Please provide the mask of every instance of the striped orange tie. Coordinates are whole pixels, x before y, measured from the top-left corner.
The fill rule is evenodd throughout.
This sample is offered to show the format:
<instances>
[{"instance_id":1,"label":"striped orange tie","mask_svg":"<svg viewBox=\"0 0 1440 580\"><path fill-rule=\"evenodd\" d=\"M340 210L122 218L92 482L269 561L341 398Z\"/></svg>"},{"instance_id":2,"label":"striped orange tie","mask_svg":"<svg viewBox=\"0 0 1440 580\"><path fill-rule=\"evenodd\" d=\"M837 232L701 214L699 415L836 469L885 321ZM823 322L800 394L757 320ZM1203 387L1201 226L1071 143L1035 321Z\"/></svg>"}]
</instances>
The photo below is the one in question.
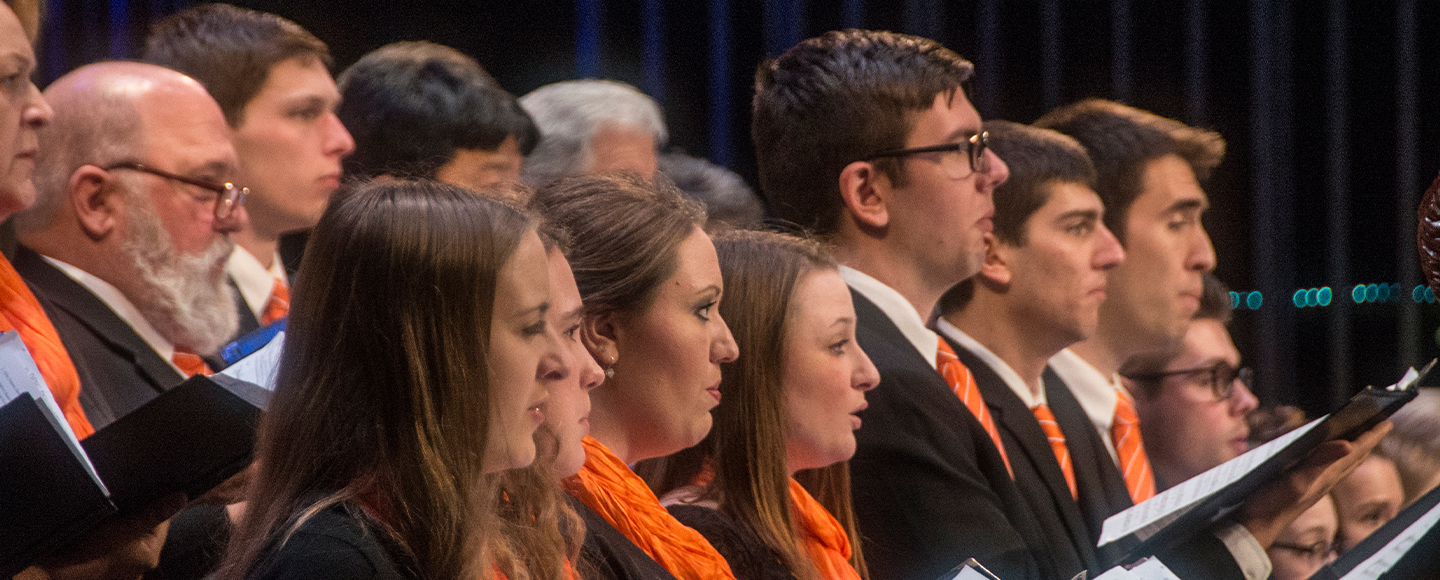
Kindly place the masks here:
<instances>
[{"instance_id":1,"label":"striped orange tie","mask_svg":"<svg viewBox=\"0 0 1440 580\"><path fill-rule=\"evenodd\" d=\"M1156 495L1156 486L1152 469L1143 445L1138 416L1133 398L1123 389L1116 388L1117 400L1115 413L1110 432L1124 480L1133 503L1138 504Z\"/></svg>"},{"instance_id":2,"label":"striped orange tie","mask_svg":"<svg viewBox=\"0 0 1440 580\"><path fill-rule=\"evenodd\" d=\"M272 286L272 290L262 314L261 325L268 325L288 315L288 311L290 298L288 288L280 278L275 278Z\"/></svg>"},{"instance_id":3,"label":"striped orange tie","mask_svg":"<svg viewBox=\"0 0 1440 580\"><path fill-rule=\"evenodd\" d=\"M182 372L187 378L196 374L202 374L209 377L213 372L202 358L189 350L177 347L172 357L172 361Z\"/></svg>"},{"instance_id":4,"label":"striped orange tie","mask_svg":"<svg viewBox=\"0 0 1440 580\"><path fill-rule=\"evenodd\" d=\"M1072 461L1065 438L1053 414L1047 405L1042 404L1032 409L1032 410L1047 438L1066 480L1073 499L1078 499L1078 490L1073 468Z\"/></svg>"},{"instance_id":5,"label":"striped orange tie","mask_svg":"<svg viewBox=\"0 0 1440 580\"><path fill-rule=\"evenodd\" d=\"M959 359L946 341L941 337L938 342L937 368L955 394L982 425L998 450L1013 480L1014 475L995 423L984 401L971 372Z\"/></svg>"}]
</instances>

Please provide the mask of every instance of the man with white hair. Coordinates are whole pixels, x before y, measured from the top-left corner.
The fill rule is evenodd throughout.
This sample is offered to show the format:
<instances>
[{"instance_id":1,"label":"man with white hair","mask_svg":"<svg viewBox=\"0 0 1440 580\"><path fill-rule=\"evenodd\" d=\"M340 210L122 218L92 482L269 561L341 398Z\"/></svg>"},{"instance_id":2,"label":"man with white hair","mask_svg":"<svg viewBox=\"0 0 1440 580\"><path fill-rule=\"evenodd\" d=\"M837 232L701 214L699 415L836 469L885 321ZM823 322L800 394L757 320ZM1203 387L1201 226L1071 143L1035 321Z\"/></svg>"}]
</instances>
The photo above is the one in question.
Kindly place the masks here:
<instances>
[{"instance_id":1,"label":"man with white hair","mask_svg":"<svg viewBox=\"0 0 1440 580\"><path fill-rule=\"evenodd\" d=\"M96 429L105 426L197 372L210 371L196 353L212 353L237 330L234 296L225 281L224 265L233 247L228 235L240 225L244 190L232 185L238 162L221 109L199 83L175 71L148 64L112 62L84 66L54 82L44 93L56 116L37 152L35 177L37 204L16 218L19 246L14 263L51 318L74 361L81 380L81 404Z\"/></svg>"},{"instance_id":2,"label":"man with white hair","mask_svg":"<svg viewBox=\"0 0 1440 580\"><path fill-rule=\"evenodd\" d=\"M628 84L609 80L586 79L560 82L540 87L520 98L519 103L532 118L541 133L540 143L526 159L521 179L532 186L540 186L561 177L621 169L634 171L647 178L653 178L657 170L657 153L668 137L661 110L654 100Z\"/></svg>"}]
</instances>

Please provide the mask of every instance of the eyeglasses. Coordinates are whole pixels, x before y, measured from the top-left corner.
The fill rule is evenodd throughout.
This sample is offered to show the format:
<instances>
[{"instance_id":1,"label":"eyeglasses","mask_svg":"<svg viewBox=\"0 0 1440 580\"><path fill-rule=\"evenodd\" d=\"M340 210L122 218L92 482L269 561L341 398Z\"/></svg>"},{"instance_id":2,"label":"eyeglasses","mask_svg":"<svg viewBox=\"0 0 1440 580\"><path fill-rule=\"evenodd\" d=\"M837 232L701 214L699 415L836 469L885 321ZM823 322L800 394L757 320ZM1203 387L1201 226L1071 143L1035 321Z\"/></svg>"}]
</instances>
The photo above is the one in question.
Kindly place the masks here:
<instances>
[{"instance_id":1,"label":"eyeglasses","mask_svg":"<svg viewBox=\"0 0 1440 580\"><path fill-rule=\"evenodd\" d=\"M883 151L869 155L864 161L890 157L901 157L929 153L941 153L941 167L951 179L960 179L974 173L988 173L990 169L989 157L985 154L989 148L989 136L987 131L982 131L961 142L949 143L927 146Z\"/></svg>"},{"instance_id":2,"label":"eyeglasses","mask_svg":"<svg viewBox=\"0 0 1440 580\"><path fill-rule=\"evenodd\" d=\"M1248 389L1252 389L1254 381L1253 371L1248 366L1237 369L1225 362L1219 362L1207 366L1169 371L1131 375L1125 375L1131 380L1143 382L1159 382L1169 377L1176 376L1194 376L1197 382L1208 385L1217 399L1222 402L1234 396L1234 386L1237 379Z\"/></svg>"},{"instance_id":3,"label":"eyeglasses","mask_svg":"<svg viewBox=\"0 0 1440 580\"><path fill-rule=\"evenodd\" d=\"M1337 546L1333 543L1321 540L1309 545L1302 545L1275 541L1270 547L1277 548L1293 552L1310 563L1322 565L1333 561L1337 555Z\"/></svg>"},{"instance_id":4,"label":"eyeglasses","mask_svg":"<svg viewBox=\"0 0 1440 580\"><path fill-rule=\"evenodd\" d=\"M224 220L231 216L236 208L240 207L248 194L248 188L236 186L230 182L216 183L183 176L165 171L136 162L121 162L102 167L106 171L125 169L143 172L198 187L216 193L214 212L215 219ZM196 198L199 201L208 203L208 199Z\"/></svg>"}]
</instances>

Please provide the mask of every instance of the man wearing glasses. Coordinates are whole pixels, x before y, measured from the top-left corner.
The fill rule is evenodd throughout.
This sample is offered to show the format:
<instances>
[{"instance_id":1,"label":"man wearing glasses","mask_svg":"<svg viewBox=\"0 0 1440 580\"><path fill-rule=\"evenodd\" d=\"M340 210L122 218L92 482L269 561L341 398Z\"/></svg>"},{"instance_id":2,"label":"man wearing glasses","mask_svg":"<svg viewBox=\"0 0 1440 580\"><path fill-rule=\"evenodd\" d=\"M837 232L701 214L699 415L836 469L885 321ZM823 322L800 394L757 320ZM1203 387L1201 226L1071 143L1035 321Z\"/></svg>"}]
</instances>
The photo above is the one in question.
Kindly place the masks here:
<instances>
[{"instance_id":1,"label":"man wearing glasses","mask_svg":"<svg viewBox=\"0 0 1440 580\"><path fill-rule=\"evenodd\" d=\"M80 402L95 428L102 428L195 373L209 370L198 354L213 353L236 331L234 296L225 281L224 266L233 246L228 235L238 227L246 190L234 184L238 161L220 108L199 83L174 71L141 63L102 63L83 67L54 82L44 93L56 112L54 122L40 143L35 172L37 204L16 218L20 243L14 265L41 301L75 363L81 382Z\"/></svg>"},{"instance_id":2,"label":"man wearing glasses","mask_svg":"<svg viewBox=\"0 0 1440 580\"><path fill-rule=\"evenodd\" d=\"M1249 369L1240 367L1240 356L1226 328L1231 314L1228 293L1214 276L1207 275L1200 306L1177 348L1135 357L1120 370L1135 397L1147 452L1161 490L1175 485L1248 451L1249 428L1245 419L1259 404L1251 391L1252 375Z\"/></svg>"}]
</instances>

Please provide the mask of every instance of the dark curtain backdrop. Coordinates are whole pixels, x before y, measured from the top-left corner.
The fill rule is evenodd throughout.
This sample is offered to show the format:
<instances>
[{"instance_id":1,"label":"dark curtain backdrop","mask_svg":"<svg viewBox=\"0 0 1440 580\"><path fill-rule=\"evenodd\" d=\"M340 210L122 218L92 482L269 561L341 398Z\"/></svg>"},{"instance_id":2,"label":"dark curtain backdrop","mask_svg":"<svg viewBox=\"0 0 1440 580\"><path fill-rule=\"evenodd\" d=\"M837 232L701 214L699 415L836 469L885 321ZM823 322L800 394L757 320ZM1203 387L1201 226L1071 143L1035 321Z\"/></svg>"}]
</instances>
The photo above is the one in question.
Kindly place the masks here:
<instances>
[{"instance_id":1,"label":"dark curtain backdrop","mask_svg":"<svg viewBox=\"0 0 1440 580\"><path fill-rule=\"evenodd\" d=\"M1414 251L1415 205L1440 164L1437 145L1440 111L1430 90L1440 84L1440 4L1415 0L1334 0L1294 3L1278 0L912 0L877 2L858 0L711 0L707 2L644 0L536 0L514 3L443 0L427 2L248 0L237 3L292 18L330 44L340 69L387 41L428 39L472 54L517 96L546 83L582 76L611 77L633 83L662 102L672 133L672 146L727 165L754 183L755 163L747 132L751 75L758 61L823 30L852 26L896 30L935 38L978 64L972 96L984 118L1029 122L1056 105L1091 96L1116 99L1224 133L1230 146L1226 161L1207 185L1213 206L1206 219L1220 258L1217 274L1237 291L1236 342L1257 373L1262 402L1297 404L1313 415L1327 412L1360 386L1389 384L1403 368L1438 355L1440 308L1412 292L1421 281ZM132 57L150 21L190 4L183 0L51 0L42 48L42 81L94 59Z\"/></svg>"}]
</instances>

